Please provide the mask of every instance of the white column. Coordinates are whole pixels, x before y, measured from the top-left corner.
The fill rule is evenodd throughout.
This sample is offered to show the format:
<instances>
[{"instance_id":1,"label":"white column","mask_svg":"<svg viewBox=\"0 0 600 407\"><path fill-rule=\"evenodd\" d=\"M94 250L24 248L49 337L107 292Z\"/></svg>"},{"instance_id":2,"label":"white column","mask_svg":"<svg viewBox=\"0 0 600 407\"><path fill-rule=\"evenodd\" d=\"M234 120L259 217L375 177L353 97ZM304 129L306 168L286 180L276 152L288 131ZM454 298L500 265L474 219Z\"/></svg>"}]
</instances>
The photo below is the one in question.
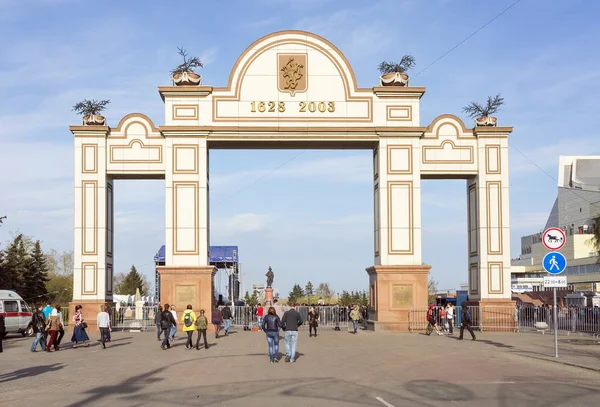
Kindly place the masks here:
<instances>
[{"instance_id":1,"label":"white column","mask_svg":"<svg viewBox=\"0 0 600 407\"><path fill-rule=\"evenodd\" d=\"M176 267L183 266L209 266L209 231L208 178L208 153L206 138L167 136L166 141L166 266Z\"/></svg>"},{"instance_id":2,"label":"white column","mask_svg":"<svg viewBox=\"0 0 600 407\"><path fill-rule=\"evenodd\" d=\"M74 257L73 300L84 302L99 302L112 301L113 229L113 200L112 181L107 178L105 157L106 151L106 137L109 131L108 127L102 126L72 126L71 130L75 136L74 189L75 208L74 215Z\"/></svg>"},{"instance_id":3,"label":"white column","mask_svg":"<svg viewBox=\"0 0 600 407\"><path fill-rule=\"evenodd\" d=\"M375 258L375 265L422 265L421 234L420 150L418 138L406 137L381 138L379 145L374 154Z\"/></svg>"},{"instance_id":4,"label":"white column","mask_svg":"<svg viewBox=\"0 0 600 407\"><path fill-rule=\"evenodd\" d=\"M476 299L492 301L511 300L509 206L508 147L508 132L500 130L490 134L494 129L479 130L475 128L478 133L478 175L467 181L469 276L469 291L470 299Z\"/></svg>"}]
</instances>

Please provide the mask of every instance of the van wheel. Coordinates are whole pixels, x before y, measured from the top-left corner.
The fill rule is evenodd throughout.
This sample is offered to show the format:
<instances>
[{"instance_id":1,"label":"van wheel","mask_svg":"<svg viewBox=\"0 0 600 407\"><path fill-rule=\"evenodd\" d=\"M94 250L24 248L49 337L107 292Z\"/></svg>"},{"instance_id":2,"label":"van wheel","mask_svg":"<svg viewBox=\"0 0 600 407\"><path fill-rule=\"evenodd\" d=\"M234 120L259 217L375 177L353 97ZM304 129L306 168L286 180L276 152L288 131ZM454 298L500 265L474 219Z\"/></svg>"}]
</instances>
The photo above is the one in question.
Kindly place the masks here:
<instances>
[{"instance_id":1,"label":"van wheel","mask_svg":"<svg viewBox=\"0 0 600 407\"><path fill-rule=\"evenodd\" d=\"M30 337L34 336L34 331L32 325L30 324L22 334L25 337Z\"/></svg>"}]
</instances>

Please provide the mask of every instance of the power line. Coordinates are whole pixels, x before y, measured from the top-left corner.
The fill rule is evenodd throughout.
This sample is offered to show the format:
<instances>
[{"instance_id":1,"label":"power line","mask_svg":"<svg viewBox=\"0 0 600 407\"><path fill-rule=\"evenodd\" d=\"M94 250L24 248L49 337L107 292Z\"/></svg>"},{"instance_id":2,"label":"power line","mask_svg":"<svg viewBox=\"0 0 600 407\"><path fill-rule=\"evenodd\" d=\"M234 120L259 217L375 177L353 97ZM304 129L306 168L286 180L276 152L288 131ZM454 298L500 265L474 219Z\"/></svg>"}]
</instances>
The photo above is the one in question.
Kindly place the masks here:
<instances>
[{"instance_id":1,"label":"power line","mask_svg":"<svg viewBox=\"0 0 600 407\"><path fill-rule=\"evenodd\" d=\"M509 145L514 149L521 155L530 163L551 179L554 181L558 183L559 181L536 163L526 155L512 143L509 140ZM568 188L566 189L575 195L579 198L591 205L595 203L596 202L591 202L584 197L585 196L582 196L572 188Z\"/></svg>"},{"instance_id":2,"label":"power line","mask_svg":"<svg viewBox=\"0 0 600 407\"><path fill-rule=\"evenodd\" d=\"M413 77L417 76L445 57L471 38L481 31L486 27L508 11L519 3L522 0L517 0L502 11L490 20L461 41L453 47L447 51L416 74Z\"/></svg>"}]
</instances>

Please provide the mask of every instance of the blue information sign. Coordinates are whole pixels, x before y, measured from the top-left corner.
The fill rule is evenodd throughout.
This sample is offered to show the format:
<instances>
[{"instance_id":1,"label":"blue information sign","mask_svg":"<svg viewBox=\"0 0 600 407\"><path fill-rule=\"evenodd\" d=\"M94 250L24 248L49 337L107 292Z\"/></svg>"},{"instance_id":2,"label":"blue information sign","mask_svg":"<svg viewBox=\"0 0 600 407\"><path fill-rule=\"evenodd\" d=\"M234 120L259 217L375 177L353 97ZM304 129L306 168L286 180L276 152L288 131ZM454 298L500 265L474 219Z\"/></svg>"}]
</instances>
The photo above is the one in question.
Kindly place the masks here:
<instances>
[{"instance_id":1,"label":"blue information sign","mask_svg":"<svg viewBox=\"0 0 600 407\"><path fill-rule=\"evenodd\" d=\"M553 251L546 254L543 259L543 266L546 271L551 274L560 274L565 270L567 265L567 261L564 255L559 252Z\"/></svg>"}]
</instances>

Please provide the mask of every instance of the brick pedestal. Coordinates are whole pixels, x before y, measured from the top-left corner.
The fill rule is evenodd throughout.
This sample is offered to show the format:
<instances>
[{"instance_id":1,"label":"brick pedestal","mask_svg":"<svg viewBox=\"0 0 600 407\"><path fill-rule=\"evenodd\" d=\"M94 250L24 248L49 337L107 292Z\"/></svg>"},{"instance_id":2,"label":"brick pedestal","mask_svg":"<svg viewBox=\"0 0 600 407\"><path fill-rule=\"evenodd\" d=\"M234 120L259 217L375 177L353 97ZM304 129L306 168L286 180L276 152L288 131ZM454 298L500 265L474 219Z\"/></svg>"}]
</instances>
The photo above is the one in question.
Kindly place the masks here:
<instances>
[{"instance_id":1,"label":"brick pedestal","mask_svg":"<svg viewBox=\"0 0 600 407\"><path fill-rule=\"evenodd\" d=\"M82 315L84 320L88 325L87 331L96 330L97 326L97 314L101 312L100 305L110 305L114 310L115 303L111 300L107 301L93 300L75 300L69 303L69 310L68 321L66 316L64 316L65 322L70 329L71 334L74 326L73 318L75 314L75 307L78 305L82 305Z\"/></svg>"},{"instance_id":2,"label":"brick pedestal","mask_svg":"<svg viewBox=\"0 0 600 407\"><path fill-rule=\"evenodd\" d=\"M367 323L368 329L374 330L409 332L409 315L411 307L422 306L427 306L428 294L427 288L428 282L428 276L431 266L427 265L398 265L394 266L374 266L367 269L370 283L370 298L371 306L370 319Z\"/></svg>"},{"instance_id":3,"label":"brick pedestal","mask_svg":"<svg viewBox=\"0 0 600 407\"><path fill-rule=\"evenodd\" d=\"M511 300L480 299L482 300L469 300L462 305L475 306L479 307L479 312L473 315L474 321L473 325L478 326L484 331L505 332L513 332L517 330L516 307L516 302Z\"/></svg>"},{"instance_id":4,"label":"brick pedestal","mask_svg":"<svg viewBox=\"0 0 600 407\"><path fill-rule=\"evenodd\" d=\"M199 266L195 267L189 266L176 267L166 266L159 266L158 269L160 276L160 291L161 305L168 304L175 305L179 316L182 311L186 309L187 305L191 303L193 311L197 314L203 308L210 324L214 301L213 288L213 277L217 269L213 266Z\"/></svg>"}]
</instances>

